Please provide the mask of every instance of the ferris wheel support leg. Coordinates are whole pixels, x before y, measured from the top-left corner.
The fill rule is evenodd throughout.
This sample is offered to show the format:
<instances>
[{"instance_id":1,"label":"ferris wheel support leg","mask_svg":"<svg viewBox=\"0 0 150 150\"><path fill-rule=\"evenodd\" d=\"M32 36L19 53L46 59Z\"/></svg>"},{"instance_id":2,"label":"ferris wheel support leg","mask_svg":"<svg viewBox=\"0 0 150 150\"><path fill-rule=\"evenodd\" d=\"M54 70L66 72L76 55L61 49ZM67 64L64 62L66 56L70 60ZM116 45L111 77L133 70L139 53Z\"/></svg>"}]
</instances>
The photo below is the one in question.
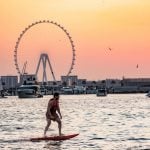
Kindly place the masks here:
<instances>
[{"instance_id":1,"label":"ferris wheel support leg","mask_svg":"<svg viewBox=\"0 0 150 150\"><path fill-rule=\"evenodd\" d=\"M37 75L39 70L40 64L42 60L40 59L42 59L40 55L40 58L37 66L36 73L35 73L37 77Z\"/></svg>"},{"instance_id":2,"label":"ferris wheel support leg","mask_svg":"<svg viewBox=\"0 0 150 150\"><path fill-rule=\"evenodd\" d=\"M52 66L50 62L49 57L48 56L47 58L49 65L53 78L54 81L56 81L56 80L53 69L52 70Z\"/></svg>"},{"instance_id":3,"label":"ferris wheel support leg","mask_svg":"<svg viewBox=\"0 0 150 150\"><path fill-rule=\"evenodd\" d=\"M46 57L42 57L43 67L43 83L46 82L47 84L47 80L46 69Z\"/></svg>"}]
</instances>

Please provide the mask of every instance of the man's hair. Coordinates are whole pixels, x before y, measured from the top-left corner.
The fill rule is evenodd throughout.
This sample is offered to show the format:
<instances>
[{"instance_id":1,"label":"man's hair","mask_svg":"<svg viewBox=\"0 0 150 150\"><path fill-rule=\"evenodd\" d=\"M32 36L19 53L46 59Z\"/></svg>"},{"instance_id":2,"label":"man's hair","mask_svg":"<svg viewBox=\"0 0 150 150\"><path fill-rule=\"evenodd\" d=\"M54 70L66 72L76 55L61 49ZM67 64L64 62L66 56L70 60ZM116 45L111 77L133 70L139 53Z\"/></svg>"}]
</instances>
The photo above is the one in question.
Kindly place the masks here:
<instances>
[{"instance_id":1,"label":"man's hair","mask_svg":"<svg viewBox=\"0 0 150 150\"><path fill-rule=\"evenodd\" d=\"M53 96L55 97L59 96L59 93L57 92L55 92Z\"/></svg>"}]
</instances>

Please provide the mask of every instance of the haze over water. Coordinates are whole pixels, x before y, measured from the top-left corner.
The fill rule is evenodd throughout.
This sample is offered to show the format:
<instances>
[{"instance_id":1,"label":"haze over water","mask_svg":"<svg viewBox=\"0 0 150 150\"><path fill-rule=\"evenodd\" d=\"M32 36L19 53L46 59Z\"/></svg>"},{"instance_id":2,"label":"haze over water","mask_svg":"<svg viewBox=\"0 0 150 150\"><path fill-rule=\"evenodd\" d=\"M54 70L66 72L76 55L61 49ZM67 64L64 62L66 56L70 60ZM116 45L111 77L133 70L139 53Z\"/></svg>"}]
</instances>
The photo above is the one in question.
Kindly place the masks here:
<instances>
[{"instance_id":1,"label":"haze over water","mask_svg":"<svg viewBox=\"0 0 150 150\"><path fill-rule=\"evenodd\" d=\"M150 149L150 110L150 99L145 96L145 94L128 94L126 95L123 94L119 95L109 95L106 97L96 97L96 95L61 95L60 100L60 105L63 117L62 121L63 125L62 132L65 134L80 133L80 135L72 139L66 141L60 142L18 142L12 141L16 139L29 138L34 137L43 136L43 130L46 124L45 117L45 113L48 101L51 96L46 96L40 99L19 99L16 97L10 97L6 99L0 99L0 107L1 105L0 114L0 121L1 119L0 128L0 149L7 149L5 150L14 149L36 149L63 150L63 149L72 150L109 150L113 149L117 150L130 149ZM57 124L53 122L50 129L46 135L54 135L58 134Z\"/></svg>"}]
</instances>

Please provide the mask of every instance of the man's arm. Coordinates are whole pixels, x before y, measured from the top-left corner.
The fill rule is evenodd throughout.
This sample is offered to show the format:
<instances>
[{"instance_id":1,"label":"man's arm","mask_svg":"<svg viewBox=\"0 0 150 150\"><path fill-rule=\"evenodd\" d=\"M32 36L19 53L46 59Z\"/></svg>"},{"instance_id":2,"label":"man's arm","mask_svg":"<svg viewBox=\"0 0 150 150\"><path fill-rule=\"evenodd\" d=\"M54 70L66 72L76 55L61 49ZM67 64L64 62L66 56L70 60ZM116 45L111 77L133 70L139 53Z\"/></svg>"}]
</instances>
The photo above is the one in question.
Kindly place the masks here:
<instances>
[{"instance_id":1,"label":"man's arm","mask_svg":"<svg viewBox=\"0 0 150 150\"><path fill-rule=\"evenodd\" d=\"M61 119L62 119L62 115L61 114L59 105L58 104L57 111L58 112Z\"/></svg>"}]
</instances>

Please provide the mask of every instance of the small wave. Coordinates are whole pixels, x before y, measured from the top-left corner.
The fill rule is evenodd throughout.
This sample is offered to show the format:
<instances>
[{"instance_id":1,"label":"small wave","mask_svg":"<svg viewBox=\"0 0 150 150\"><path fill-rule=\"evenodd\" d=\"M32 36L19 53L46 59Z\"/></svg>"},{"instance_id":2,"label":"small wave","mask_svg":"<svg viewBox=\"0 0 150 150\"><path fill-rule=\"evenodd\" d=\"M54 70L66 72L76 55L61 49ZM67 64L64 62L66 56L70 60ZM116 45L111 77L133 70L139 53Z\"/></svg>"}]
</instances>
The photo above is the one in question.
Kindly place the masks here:
<instances>
[{"instance_id":1,"label":"small wave","mask_svg":"<svg viewBox=\"0 0 150 150\"><path fill-rule=\"evenodd\" d=\"M90 139L91 140L103 140L107 138L103 138L98 137Z\"/></svg>"},{"instance_id":2,"label":"small wave","mask_svg":"<svg viewBox=\"0 0 150 150\"><path fill-rule=\"evenodd\" d=\"M25 128L20 127L16 127L17 130L21 130Z\"/></svg>"},{"instance_id":3,"label":"small wave","mask_svg":"<svg viewBox=\"0 0 150 150\"><path fill-rule=\"evenodd\" d=\"M24 142L29 142L31 140L29 139L12 139L8 140L0 140L0 143L11 143Z\"/></svg>"},{"instance_id":4,"label":"small wave","mask_svg":"<svg viewBox=\"0 0 150 150\"><path fill-rule=\"evenodd\" d=\"M134 138L128 138L128 140L132 140L136 141L143 140L150 140L150 138L136 138L132 137Z\"/></svg>"},{"instance_id":5,"label":"small wave","mask_svg":"<svg viewBox=\"0 0 150 150\"><path fill-rule=\"evenodd\" d=\"M150 150L150 146L148 145L144 145L146 146L136 146L127 148L126 150Z\"/></svg>"}]
</instances>

